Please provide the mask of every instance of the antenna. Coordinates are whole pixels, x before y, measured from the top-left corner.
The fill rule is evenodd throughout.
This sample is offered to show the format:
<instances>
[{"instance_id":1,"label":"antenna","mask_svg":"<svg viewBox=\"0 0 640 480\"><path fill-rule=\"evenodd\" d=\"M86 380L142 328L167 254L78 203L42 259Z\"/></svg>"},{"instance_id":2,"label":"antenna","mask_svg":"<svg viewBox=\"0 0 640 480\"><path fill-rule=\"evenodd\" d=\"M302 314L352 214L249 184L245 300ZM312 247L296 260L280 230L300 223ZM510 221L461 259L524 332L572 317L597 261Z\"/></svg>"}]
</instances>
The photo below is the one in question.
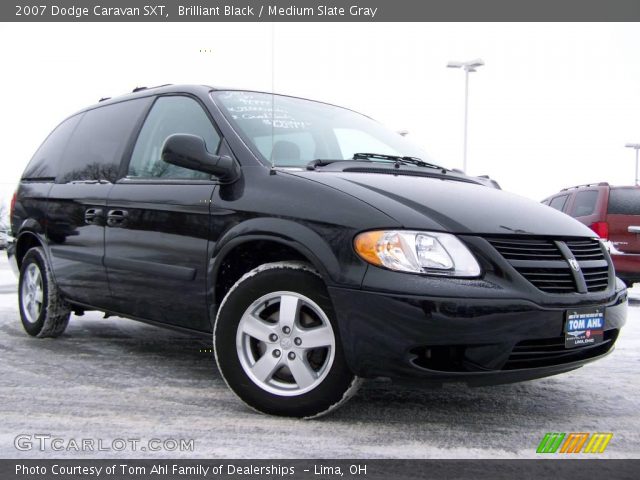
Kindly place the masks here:
<instances>
[{"instance_id":1,"label":"antenna","mask_svg":"<svg viewBox=\"0 0 640 480\"><path fill-rule=\"evenodd\" d=\"M272 70L271 75L271 114L272 118L271 127L271 154L270 156L271 170L270 172L272 175L276 173L273 156L275 141L274 143L275 125L274 127L275 121L275 22L272 22L271 27L271 66Z\"/></svg>"}]
</instances>

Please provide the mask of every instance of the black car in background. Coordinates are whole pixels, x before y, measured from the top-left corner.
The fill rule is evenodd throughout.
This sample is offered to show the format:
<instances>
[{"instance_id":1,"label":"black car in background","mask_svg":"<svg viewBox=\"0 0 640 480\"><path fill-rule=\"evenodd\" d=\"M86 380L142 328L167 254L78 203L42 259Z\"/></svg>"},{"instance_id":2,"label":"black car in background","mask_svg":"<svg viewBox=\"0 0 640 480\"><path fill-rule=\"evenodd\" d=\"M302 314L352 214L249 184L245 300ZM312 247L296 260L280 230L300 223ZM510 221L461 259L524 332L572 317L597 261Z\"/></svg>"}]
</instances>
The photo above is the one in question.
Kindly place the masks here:
<instances>
[{"instance_id":1,"label":"black car in background","mask_svg":"<svg viewBox=\"0 0 640 480\"><path fill-rule=\"evenodd\" d=\"M89 107L63 121L42 144L23 174L10 212L14 238L8 253L19 274L19 309L25 331L40 338L61 336L72 312L95 310L164 326L213 335L217 364L228 386L249 406L270 414L304 417L320 416L341 404L355 392L360 378L384 377L433 385L451 381L479 385L521 381L569 371L610 353L626 317L626 288L615 276L608 252L588 227L547 206L492 188L491 182L434 165L419 148L365 116L329 104L259 92L219 90L203 86L168 86L142 90Z\"/></svg>"}]
</instances>

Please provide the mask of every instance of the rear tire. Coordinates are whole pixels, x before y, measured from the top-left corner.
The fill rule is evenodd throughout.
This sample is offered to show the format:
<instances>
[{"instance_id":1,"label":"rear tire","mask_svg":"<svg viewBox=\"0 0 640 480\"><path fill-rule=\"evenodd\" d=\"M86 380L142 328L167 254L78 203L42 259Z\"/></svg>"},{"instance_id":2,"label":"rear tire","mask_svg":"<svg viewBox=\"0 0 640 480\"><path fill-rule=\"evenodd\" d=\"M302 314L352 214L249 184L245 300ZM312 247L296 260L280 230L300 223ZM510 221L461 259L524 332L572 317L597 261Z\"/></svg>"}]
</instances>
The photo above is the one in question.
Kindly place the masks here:
<instances>
[{"instance_id":1,"label":"rear tire","mask_svg":"<svg viewBox=\"0 0 640 480\"><path fill-rule=\"evenodd\" d=\"M67 327L70 315L70 309L60 296L42 247L37 247L29 250L26 254L21 264L19 282L19 310L23 327L29 335L42 338L47 337L59 337Z\"/></svg>"},{"instance_id":2,"label":"rear tire","mask_svg":"<svg viewBox=\"0 0 640 480\"><path fill-rule=\"evenodd\" d=\"M214 349L219 370L230 389L245 403L259 412L275 415L306 418L322 416L339 407L355 393L360 381L347 367L332 306L323 281L309 265L299 262L279 262L260 266L246 274L231 288L221 304L214 328Z\"/></svg>"}]
</instances>

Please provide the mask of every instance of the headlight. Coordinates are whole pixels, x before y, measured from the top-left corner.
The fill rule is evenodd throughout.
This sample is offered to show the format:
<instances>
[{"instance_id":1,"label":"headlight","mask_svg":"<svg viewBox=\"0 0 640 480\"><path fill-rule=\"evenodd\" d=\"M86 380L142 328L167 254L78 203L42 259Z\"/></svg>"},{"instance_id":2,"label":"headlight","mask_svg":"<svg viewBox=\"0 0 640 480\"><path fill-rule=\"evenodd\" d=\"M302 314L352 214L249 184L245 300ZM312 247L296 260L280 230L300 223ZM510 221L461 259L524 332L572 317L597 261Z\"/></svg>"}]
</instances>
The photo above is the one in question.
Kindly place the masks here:
<instances>
[{"instance_id":1,"label":"headlight","mask_svg":"<svg viewBox=\"0 0 640 480\"><path fill-rule=\"evenodd\" d=\"M453 235L445 233L414 231L394 230L390 231L372 231L361 233L354 238L354 247L359 256L367 262L377 266L382 266L393 270L416 273L433 274L460 277L476 277L480 275L480 267L476 259L462 242Z\"/></svg>"}]
</instances>

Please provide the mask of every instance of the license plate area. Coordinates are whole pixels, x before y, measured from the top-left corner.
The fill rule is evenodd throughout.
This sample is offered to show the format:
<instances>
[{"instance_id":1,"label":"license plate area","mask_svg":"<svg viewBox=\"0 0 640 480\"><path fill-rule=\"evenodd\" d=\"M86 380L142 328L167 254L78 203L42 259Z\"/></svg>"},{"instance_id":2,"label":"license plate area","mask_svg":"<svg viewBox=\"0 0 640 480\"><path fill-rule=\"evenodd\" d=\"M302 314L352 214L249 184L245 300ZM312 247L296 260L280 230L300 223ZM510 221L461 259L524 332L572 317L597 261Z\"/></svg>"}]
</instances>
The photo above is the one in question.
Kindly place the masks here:
<instances>
[{"instance_id":1,"label":"license plate area","mask_svg":"<svg viewBox=\"0 0 640 480\"><path fill-rule=\"evenodd\" d=\"M605 322L605 313L604 308L595 308L589 308L568 310L566 314L564 330L565 342L566 349L595 345L603 341L603 337Z\"/></svg>"}]
</instances>

